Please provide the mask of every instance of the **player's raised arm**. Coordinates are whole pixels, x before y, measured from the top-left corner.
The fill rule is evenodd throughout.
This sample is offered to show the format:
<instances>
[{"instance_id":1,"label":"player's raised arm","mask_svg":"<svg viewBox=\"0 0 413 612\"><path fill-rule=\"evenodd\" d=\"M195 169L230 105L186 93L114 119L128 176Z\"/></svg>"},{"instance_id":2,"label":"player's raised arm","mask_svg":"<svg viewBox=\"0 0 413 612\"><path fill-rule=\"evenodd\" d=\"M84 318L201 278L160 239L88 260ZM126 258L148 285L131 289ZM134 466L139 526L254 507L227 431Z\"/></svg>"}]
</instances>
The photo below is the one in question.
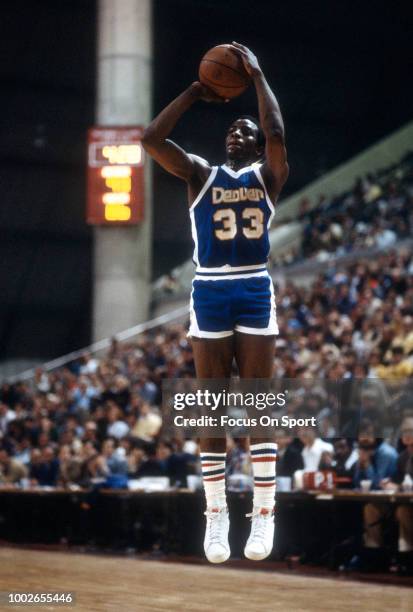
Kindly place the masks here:
<instances>
[{"instance_id":1,"label":"player's raised arm","mask_svg":"<svg viewBox=\"0 0 413 612\"><path fill-rule=\"evenodd\" d=\"M256 56L246 47L233 41L232 48L242 57L245 68L253 80L257 93L260 125L264 132L266 139L266 159L262 170L270 195L273 199L277 197L288 177L289 171L285 141L284 123L278 102L266 80Z\"/></svg>"},{"instance_id":2,"label":"player's raised arm","mask_svg":"<svg viewBox=\"0 0 413 612\"><path fill-rule=\"evenodd\" d=\"M199 159L189 154L172 141L168 137L181 116L198 100L211 101L224 101L199 82L194 82L165 108L151 123L145 130L142 142L144 149L165 169L176 176L190 182L197 170L200 163Z\"/></svg>"}]
</instances>

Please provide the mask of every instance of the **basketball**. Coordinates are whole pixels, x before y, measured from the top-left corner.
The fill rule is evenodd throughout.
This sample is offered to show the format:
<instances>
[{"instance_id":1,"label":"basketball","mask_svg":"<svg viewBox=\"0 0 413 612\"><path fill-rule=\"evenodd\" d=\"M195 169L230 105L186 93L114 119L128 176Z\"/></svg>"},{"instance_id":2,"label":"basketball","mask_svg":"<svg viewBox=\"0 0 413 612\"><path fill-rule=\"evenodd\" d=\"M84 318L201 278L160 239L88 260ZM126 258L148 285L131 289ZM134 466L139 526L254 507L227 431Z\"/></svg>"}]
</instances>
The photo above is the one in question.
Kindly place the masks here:
<instances>
[{"instance_id":1,"label":"basketball","mask_svg":"<svg viewBox=\"0 0 413 612\"><path fill-rule=\"evenodd\" d=\"M222 44L211 49L205 54L201 61L199 69L199 78L202 83L211 89L218 95L223 98L234 98L238 96L246 90L250 83L250 77L244 67L243 61L231 48L229 44Z\"/></svg>"}]
</instances>

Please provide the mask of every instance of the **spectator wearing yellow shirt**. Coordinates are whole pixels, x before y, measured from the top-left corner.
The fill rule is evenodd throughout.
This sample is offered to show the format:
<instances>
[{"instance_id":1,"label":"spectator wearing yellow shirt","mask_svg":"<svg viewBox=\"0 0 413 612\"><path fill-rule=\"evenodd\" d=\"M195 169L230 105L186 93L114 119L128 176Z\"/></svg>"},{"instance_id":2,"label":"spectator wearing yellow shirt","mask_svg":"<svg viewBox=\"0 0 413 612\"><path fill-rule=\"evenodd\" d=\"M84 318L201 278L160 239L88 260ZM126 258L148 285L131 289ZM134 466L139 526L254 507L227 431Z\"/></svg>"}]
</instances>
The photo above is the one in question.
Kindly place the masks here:
<instances>
[{"instance_id":1,"label":"spectator wearing yellow shirt","mask_svg":"<svg viewBox=\"0 0 413 612\"><path fill-rule=\"evenodd\" d=\"M403 347L397 346L392 349L392 357L390 365L380 365L376 367L376 372L379 377L386 380L392 380L406 378L413 375L413 365L409 360L405 358Z\"/></svg>"},{"instance_id":2,"label":"spectator wearing yellow shirt","mask_svg":"<svg viewBox=\"0 0 413 612\"><path fill-rule=\"evenodd\" d=\"M6 449L0 449L0 484L18 484L20 480L27 477L28 473L27 469L22 463L11 457Z\"/></svg>"},{"instance_id":3,"label":"spectator wearing yellow shirt","mask_svg":"<svg viewBox=\"0 0 413 612\"><path fill-rule=\"evenodd\" d=\"M149 441L153 440L155 436L159 433L162 423L162 419L160 415L153 411L148 403L145 402L140 406L138 419L131 432L131 436Z\"/></svg>"}]
</instances>

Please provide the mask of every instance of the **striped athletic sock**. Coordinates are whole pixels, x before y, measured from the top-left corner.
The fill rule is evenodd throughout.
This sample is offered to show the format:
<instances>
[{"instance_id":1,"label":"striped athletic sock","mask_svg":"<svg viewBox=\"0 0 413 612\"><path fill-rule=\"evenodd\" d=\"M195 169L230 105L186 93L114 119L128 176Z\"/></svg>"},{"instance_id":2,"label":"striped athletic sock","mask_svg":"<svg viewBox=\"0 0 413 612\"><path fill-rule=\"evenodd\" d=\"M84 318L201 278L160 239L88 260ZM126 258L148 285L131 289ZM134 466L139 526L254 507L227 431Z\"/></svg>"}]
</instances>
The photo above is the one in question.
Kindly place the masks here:
<instances>
[{"instance_id":1,"label":"striped athletic sock","mask_svg":"<svg viewBox=\"0 0 413 612\"><path fill-rule=\"evenodd\" d=\"M250 450L254 481L253 504L254 508L273 508L275 504L276 470L277 444L269 442L250 445Z\"/></svg>"},{"instance_id":2,"label":"striped athletic sock","mask_svg":"<svg viewBox=\"0 0 413 612\"><path fill-rule=\"evenodd\" d=\"M219 508L226 507L225 482L225 467L226 453L200 452L204 488L207 504L207 508Z\"/></svg>"}]
</instances>

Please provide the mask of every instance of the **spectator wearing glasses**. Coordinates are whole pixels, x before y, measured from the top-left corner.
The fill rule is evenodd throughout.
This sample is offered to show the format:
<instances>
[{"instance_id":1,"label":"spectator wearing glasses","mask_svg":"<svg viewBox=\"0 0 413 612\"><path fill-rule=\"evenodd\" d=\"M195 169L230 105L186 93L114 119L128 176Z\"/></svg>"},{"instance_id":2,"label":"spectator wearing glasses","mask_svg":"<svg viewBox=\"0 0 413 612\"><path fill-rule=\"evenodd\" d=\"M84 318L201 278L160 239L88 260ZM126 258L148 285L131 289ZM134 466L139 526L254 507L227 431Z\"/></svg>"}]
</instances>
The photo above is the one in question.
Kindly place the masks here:
<instances>
[{"instance_id":1,"label":"spectator wearing glasses","mask_svg":"<svg viewBox=\"0 0 413 612\"><path fill-rule=\"evenodd\" d=\"M395 475L398 455L396 450L389 444L382 439L377 437L374 424L370 419L364 419L361 424L358 439L358 447L359 458L355 465L353 480L353 485L359 489L362 480L371 480L371 489L379 489L381 481L386 478L391 478Z\"/></svg>"}]
</instances>

